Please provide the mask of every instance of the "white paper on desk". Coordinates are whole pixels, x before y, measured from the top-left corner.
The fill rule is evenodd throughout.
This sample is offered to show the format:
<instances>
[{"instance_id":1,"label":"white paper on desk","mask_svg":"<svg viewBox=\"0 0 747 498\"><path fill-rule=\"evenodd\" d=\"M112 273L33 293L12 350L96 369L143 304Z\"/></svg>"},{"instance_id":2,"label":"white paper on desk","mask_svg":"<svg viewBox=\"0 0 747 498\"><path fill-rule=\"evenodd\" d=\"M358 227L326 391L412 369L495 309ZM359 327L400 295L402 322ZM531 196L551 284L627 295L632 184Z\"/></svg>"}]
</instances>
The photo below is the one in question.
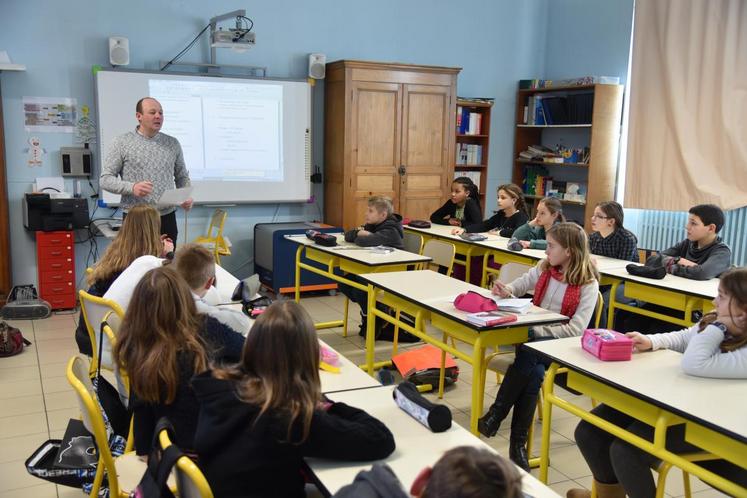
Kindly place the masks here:
<instances>
[{"instance_id":1,"label":"white paper on desk","mask_svg":"<svg viewBox=\"0 0 747 498\"><path fill-rule=\"evenodd\" d=\"M532 308L532 299L528 298L515 298L503 299L493 296L493 299L498 307L499 310L523 314L527 313Z\"/></svg>"},{"instance_id":2,"label":"white paper on desk","mask_svg":"<svg viewBox=\"0 0 747 498\"><path fill-rule=\"evenodd\" d=\"M175 189L167 190L162 194L157 204L159 207L174 206L180 205L190 198L193 190L193 186L184 187Z\"/></svg>"}]
</instances>

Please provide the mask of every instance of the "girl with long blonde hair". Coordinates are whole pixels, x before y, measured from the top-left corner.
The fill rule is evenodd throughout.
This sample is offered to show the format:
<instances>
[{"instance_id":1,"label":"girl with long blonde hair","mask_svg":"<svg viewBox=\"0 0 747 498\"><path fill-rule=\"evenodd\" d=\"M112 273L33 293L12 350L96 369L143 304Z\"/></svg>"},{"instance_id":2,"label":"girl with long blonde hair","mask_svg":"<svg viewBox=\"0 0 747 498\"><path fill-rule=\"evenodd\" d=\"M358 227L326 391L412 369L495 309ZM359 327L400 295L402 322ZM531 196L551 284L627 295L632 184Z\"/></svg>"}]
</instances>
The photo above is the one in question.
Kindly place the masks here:
<instances>
[{"instance_id":1,"label":"girl with long blonde hair","mask_svg":"<svg viewBox=\"0 0 747 498\"><path fill-rule=\"evenodd\" d=\"M581 335L591 321L598 294L598 273L590 258L587 237L582 228L574 223L561 222L551 226L546 233L546 258L522 276L507 285L496 281L492 292L500 297L521 296L534 289L533 302L536 306L570 317L566 323L531 327L529 331L529 340L543 340ZM494 403L479 421L478 429L486 437L493 437L509 411L513 407L509 452L510 459L529 472L526 443L544 374L549 362L523 346L517 353L514 362L507 371Z\"/></svg>"},{"instance_id":2,"label":"girl with long blonde hair","mask_svg":"<svg viewBox=\"0 0 747 498\"><path fill-rule=\"evenodd\" d=\"M89 285L88 293L97 297L103 296L117 277L138 257L148 255L163 257L174 250L173 243L160 233L160 215L155 208L143 204L132 208L123 222L117 236L107 248L102 256L94 265L92 271L87 276L87 281ZM91 343L82 313L78 322L75 336L80 352L89 356L93 355Z\"/></svg>"},{"instance_id":3,"label":"girl with long blonde hair","mask_svg":"<svg viewBox=\"0 0 747 498\"><path fill-rule=\"evenodd\" d=\"M319 372L320 353L318 340L311 317L301 306L292 301L275 302L257 319L245 343L240 363L232 368L214 370L195 377L192 382L201 406L195 442L195 447L200 457L200 465L216 496L304 496L303 457L324 457L339 460L364 461L384 458L394 450L393 436L383 424L361 410L339 403L331 402L322 396Z\"/></svg>"},{"instance_id":4,"label":"girl with long blonde hair","mask_svg":"<svg viewBox=\"0 0 747 498\"><path fill-rule=\"evenodd\" d=\"M119 365L127 372L130 382L130 407L133 411L135 447L138 454L149 454L154 429L159 417L167 416L174 426L177 445L186 451L193 450L193 437L197 423L198 404L189 382L193 375L205 371L210 362L237 362L245 338L213 318L197 313L191 292L185 281L171 267L160 267L147 272L137 285L118 333L113 353Z\"/></svg>"}]
</instances>

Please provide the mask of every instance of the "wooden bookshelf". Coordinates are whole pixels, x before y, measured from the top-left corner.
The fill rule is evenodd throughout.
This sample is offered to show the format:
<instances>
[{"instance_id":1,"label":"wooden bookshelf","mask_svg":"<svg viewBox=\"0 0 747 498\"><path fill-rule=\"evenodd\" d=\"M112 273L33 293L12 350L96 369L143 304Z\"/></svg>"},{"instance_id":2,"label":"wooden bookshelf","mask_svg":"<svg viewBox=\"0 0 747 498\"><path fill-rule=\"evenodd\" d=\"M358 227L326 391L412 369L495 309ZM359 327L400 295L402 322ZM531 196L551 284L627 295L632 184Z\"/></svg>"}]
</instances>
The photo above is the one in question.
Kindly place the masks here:
<instances>
[{"instance_id":1,"label":"wooden bookshelf","mask_svg":"<svg viewBox=\"0 0 747 498\"><path fill-rule=\"evenodd\" d=\"M461 109L466 109L471 113L476 113L480 115L480 129L478 134L459 133L459 126L456 127L456 141L455 154L452 160L454 163L454 177L463 176L471 176L476 172L480 174L479 182L476 182L479 188L481 205L484 210L485 206L485 191L487 183L487 177L489 158L490 124L492 103L486 102L478 102L467 100L457 99L457 120L455 124L459 123L460 117ZM456 155L460 152L462 144L467 145L477 145L482 147L481 158L480 163L474 163L470 162L462 164Z\"/></svg>"},{"instance_id":2,"label":"wooden bookshelf","mask_svg":"<svg viewBox=\"0 0 747 498\"><path fill-rule=\"evenodd\" d=\"M597 203L614 199L622 112L623 86L611 84L596 84L579 86L533 89L520 89L517 93L515 123L513 181L524 189L528 205L533 213L542 195L533 195L526 184L528 168L546 168L548 176L555 181L568 181L586 184L586 196L584 201L562 199L566 216L570 219L582 223L587 231L591 229L590 218ZM546 96L566 96L579 93L593 93L590 123L571 124L535 125L524 123L524 108L528 103L529 97L539 94ZM544 145L553 149L559 141L566 147L575 148L589 147L590 151L588 163L555 163L520 158L519 153L528 149L529 145Z\"/></svg>"}]
</instances>

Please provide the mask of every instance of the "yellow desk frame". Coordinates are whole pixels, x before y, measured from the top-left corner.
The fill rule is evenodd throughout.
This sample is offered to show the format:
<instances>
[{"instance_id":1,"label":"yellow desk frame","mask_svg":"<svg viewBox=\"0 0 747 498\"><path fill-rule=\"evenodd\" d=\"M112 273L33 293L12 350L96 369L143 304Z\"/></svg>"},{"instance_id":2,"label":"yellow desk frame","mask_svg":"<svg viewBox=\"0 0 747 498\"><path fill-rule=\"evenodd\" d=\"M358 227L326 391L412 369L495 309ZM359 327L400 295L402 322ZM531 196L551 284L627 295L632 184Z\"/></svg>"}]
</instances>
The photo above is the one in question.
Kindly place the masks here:
<instances>
[{"instance_id":1,"label":"yellow desk frame","mask_svg":"<svg viewBox=\"0 0 747 498\"><path fill-rule=\"evenodd\" d=\"M528 324L498 329L479 331L472 328L460 321L431 311L419 304L369 284L368 289L368 299L369 318L367 322L365 369L373 376L375 366L375 319L383 319L418 337L427 343L435 346L442 351L441 362L441 372L439 386L439 396L443 393L445 354L449 353L473 366L471 411L469 430L476 436L478 419L483 410L483 401L485 382L485 374L486 348L522 343L528 340ZM414 327L377 309L377 301L416 317ZM446 342L449 336L473 346L471 354L460 351ZM444 333L441 340L429 336L424 329L426 321Z\"/></svg>"},{"instance_id":2,"label":"yellow desk frame","mask_svg":"<svg viewBox=\"0 0 747 498\"><path fill-rule=\"evenodd\" d=\"M345 273L356 274L391 271L405 271L411 266L420 263L400 263L370 266L321 250L309 245L300 244L296 251L295 264L295 301L300 302L300 292L301 270L303 269L337 282L342 283L363 291L367 293L368 287L358 282L353 281L335 273L335 268ZM315 323L315 329L321 329L342 327L346 320L334 321ZM326 266L324 269L302 262L304 256L308 259Z\"/></svg>"},{"instance_id":3,"label":"yellow desk frame","mask_svg":"<svg viewBox=\"0 0 747 498\"><path fill-rule=\"evenodd\" d=\"M556 406L633 445L688 473L696 476L727 493L739 497L747 497L747 489L735 484L683 457L666 449L666 429L672 425L685 424L685 437L687 441L718 457L741 466L747 453L747 444L735 440L702 425L667 411L657 406L618 389L568 367L568 387L578 391L654 427L655 431L653 443L595 415L586 409L559 397L554 392L554 382L558 369L563 366L553 361L546 375L542 386L544 398L543 408L542 439L540 458L540 480L547 484L549 461L549 453L552 407Z\"/></svg>"},{"instance_id":4,"label":"yellow desk frame","mask_svg":"<svg viewBox=\"0 0 747 498\"><path fill-rule=\"evenodd\" d=\"M609 324L613 323L615 310L618 309L683 326L690 327L693 323L691 319L693 311L699 310L704 313L713 309L711 299L697 296L674 290L660 288L645 283L602 274L599 285L611 285L607 322ZM616 294L619 286L625 283L625 297L638 300L683 312L683 318L674 317L654 311L622 303L616 302Z\"/></svg>"}]
</instances>

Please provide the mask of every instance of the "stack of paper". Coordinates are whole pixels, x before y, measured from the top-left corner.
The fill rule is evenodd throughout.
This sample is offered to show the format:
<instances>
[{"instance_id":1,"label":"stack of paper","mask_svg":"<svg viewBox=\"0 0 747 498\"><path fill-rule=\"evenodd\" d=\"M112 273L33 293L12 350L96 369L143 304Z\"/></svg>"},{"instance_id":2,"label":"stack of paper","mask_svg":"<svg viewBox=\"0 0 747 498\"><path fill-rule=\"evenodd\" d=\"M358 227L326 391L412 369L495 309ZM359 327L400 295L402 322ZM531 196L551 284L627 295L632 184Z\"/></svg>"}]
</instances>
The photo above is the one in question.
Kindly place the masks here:
<instances>
[{"instance_id":1,"label":"stack of paper","mask_svg":"<svg viewBox=\"0 0 747 498\"><path fill-rule=\"evenodd\" d=\"M532 306L532 300L529 298L518 298L502 299L494 297L494 300L499 310L522 314L528 313Z\"/></svg>"}]
</instances>

